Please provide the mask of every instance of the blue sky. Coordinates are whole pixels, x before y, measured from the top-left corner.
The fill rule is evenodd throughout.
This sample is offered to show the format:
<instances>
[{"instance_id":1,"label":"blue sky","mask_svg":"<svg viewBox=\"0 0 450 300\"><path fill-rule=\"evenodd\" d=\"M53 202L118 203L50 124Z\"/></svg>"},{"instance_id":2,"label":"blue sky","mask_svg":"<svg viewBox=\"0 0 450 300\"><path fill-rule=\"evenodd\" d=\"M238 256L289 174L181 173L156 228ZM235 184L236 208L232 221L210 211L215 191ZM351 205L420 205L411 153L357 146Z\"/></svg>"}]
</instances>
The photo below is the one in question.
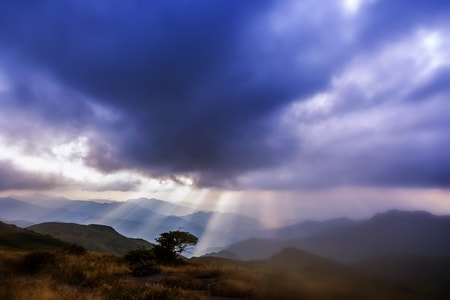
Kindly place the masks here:
<instances>
[{"instance_id":1,"label":"blue sky","mask_svg":"<svg viewBox=\"0 0 450 300\"><path fill-rule=\"evenodd\" d=\"M258 203L264 198L282 214L287 210L278 199L284 198L307 214L328 216L336 212L362 207L355 215L391 206L449 212L450 148L450 7L449 1L363 0L331 1L195 1L1 1L0 10L0 189L1 195L38 193L76 198L102 198L122 200L135 196L157 197L214 206L230 195L241 202Z\"/></svg>"}]
</instances>

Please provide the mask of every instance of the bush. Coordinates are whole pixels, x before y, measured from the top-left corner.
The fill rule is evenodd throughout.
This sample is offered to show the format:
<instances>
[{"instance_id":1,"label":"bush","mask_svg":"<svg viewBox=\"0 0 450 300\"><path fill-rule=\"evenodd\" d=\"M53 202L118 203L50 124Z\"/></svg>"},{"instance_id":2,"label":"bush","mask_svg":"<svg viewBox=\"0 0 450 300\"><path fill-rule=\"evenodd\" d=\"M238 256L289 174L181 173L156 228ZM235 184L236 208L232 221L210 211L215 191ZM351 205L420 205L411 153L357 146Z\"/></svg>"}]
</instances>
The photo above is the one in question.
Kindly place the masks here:
<instances>
[{"instance_id":1,"label":"bush","mask_svg":"<svg viewBox=\"0 0 450 300\"><path fill-rule=\"evenodd\" d=\"M60 280L65 283L73 285L81 285L85 286L90 284L87 282L87 278L86 271L81 265L71 265L66 263L66 264L60 266L58 270L56 271L54 275L56 276L58 280Z\"/></svg>"},{"instance_id":2,"label":"bush","mask_svg":"<svg viewBox=\"0 0 450 300\"><path fill-rule=\"evenodd\" d=\"M155 245L153 249L153 251L157 260L158 261L165 264L175 264L177 261L177 254L174 252L160 245Z\"/></svg>"},{"instance_id":3,"label":"bush","mask_svg":"<svg viewBox=\"0 0 450 300\"><path fill-rule=\"evenodd\" d=\"M132 272L133 276L144 276L159 273L160 269L156 261L156 257L153 250L142 247L138 249L128 252L124 258Z\"/></svg>"},{"instance_id":4,"label":"bush","mask_svg":"<svg viewBox=\"0 0 450 300\"><path fill-rule=\"evenodd\" d=\"M18 269L23 273L32 275L43 271L49 267L54 267L56 264L56 256L54 253L46 251L35 251L29 253L22 258L19 262Z\"/></svg>"},{"instance_id":5,"label":"bush","mask_svg":"<svg viewBox=\"0 0 450 300\"><path fill-rule=\"evenodd\" d=\"M64 249L66 253L79 256L83 255L87 253L87 250L83 247L79 245L75 244L71 244Z\"/></svg>"}]
</instances>

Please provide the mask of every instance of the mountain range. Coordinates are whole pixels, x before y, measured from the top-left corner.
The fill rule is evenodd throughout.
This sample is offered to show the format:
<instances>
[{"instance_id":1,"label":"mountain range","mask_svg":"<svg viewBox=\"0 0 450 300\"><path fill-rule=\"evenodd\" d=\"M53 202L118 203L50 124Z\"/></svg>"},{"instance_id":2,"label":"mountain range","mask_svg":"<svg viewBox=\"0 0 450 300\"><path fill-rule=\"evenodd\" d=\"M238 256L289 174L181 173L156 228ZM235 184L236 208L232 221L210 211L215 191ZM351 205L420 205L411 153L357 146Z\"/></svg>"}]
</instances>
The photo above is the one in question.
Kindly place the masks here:
<instances>
[{"instance_id":1,"label":"mountain range","mask_svg":"<svg viewBox=\"0 0 450 300\"><path fill-rule=\"evenodd\" d=\"M330 226L336 224L336 220L320 222L309 228L312 233L305 235L306 230L299 230L299 237L293 238L290 232L286 240L281 234L277 239L269 238L251 238L236 243L223 250L227 257L231 255L245 260L266 259L285 248L294 247L340 262L355 262L385 256L396 256L450 257L450 216L438 216L422 211L409 212L405 211L392 210L385 213L380 213L367 220L338 222L338 226ZM221 251L209 255L222 256ZM287 229L278 229L282 232Z\"/></svg>"},{"instance_id":2,"label":"mountain range","mask_svg":"<svg viewBox=\"0 0 450 300\"><path fill-rule=\"evenodd\" d=\"M102 200L90 201L70 200L63 198L58 199L41 197L30 199L18 199L11 197L7 198L0 198L0 220L24 227L45 222L58 222L84 224L101 224L114 227L118 232L124 235L137 238L143 238L152 242L160 233L178 229L190 232L199 237L205 233L205 229L208 228L208 234L212 236L228 236L230 240L223 240L222 246L250 237L262 231L264 227L257 220L235 214L206 211L200 211L180 205L156 199L139 198L122 202L100 201ZM237 229L229 235L232 227Z\"/></svg>"},{"instance_id":3,"label":"mountain range","mask_svg":"<svg viewBox=\"0 0 450 300\"><path fill-rule=\"evenodd\" d=\"M438 216L422 211L405 211L393 210L378 214L366 220L355 220L341 218L324 221L304 221L280 228L266 229L257 220L233 214L207 211L197 211L191 208L156 199L133 199L123 202L81 201L62 199L38 199L33 203L11 198L0 198L0 220L24 227L47 222L77 223L82 225L93 224L100 224L113 227L119 233L128 237L141 238L151 242L162 232L179 229L190 232L199 237L202 249L196 252L197 256L205 254L243 260L266 259L286 248L298 248L335 261L350 263L373 259L379 257L399 256L450 257L450 216Z\"/></svg>"}]
</instances>

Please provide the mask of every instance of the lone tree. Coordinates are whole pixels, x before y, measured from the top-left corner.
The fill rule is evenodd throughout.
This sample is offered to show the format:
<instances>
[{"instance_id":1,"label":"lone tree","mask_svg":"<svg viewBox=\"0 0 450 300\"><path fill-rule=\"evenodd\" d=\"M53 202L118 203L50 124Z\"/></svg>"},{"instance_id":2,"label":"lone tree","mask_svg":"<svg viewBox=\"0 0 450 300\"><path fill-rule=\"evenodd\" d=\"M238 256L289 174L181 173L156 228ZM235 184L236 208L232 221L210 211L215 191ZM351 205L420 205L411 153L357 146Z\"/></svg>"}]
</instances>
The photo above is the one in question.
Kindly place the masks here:
<instances>
[{"instance_id":1,"label":"lone tree","mask_svg":"<svg viewBox=\"0 0 450 300\"><path fill-rule=\"evenodd\" d=\"M159 260L167 262L174 262L177 260L177 256L186 250L188 247L196 245L198 241L198 238L192 234L188 232L182 231L176 230L178 231L172 231L161 233L158 238L156 238L157 245L155 245L154 250L156 255Z\"/></svg>"}]
</instances>

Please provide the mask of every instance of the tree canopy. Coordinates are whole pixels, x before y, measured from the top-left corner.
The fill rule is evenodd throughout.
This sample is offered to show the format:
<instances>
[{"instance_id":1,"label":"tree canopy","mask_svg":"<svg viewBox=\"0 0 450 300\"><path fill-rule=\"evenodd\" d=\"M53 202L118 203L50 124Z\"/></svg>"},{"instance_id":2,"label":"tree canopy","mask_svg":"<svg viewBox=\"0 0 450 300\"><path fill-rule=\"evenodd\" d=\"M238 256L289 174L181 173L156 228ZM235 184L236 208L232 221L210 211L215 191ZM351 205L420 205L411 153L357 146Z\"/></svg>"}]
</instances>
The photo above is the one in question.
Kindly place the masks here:
<instances>
[{"instance_id":1,"label":"tree canopy","mask_svg":"<svg viewBox=\"0 0 450 300\"><path fill-rule=\"evenodd\" d=\"M197 244L198 238L192 234L188 232L182 231L176 230L178 231L172 231L161 233L157 239L156 237L156 242L162 247L171 251L175 253L180 254L186 250L189 246L193 246Z\"/></svg>"},{"instance_id":2,"label":"tree canopy","mask_svg":"<svg viewBox=\"0 0 450 300\"><path fill-rule=\"evenodd\" d=\"M168 261L174 261L178 255L185 251L188 247L196 245L198 241L198 238L192 234L188 232L182 231L176 230L178 231L172 231L161 233L158 238L156 238L157 245L155 247L155 251L157 256L161 259Z\"/></svg>"}]
</instances>

